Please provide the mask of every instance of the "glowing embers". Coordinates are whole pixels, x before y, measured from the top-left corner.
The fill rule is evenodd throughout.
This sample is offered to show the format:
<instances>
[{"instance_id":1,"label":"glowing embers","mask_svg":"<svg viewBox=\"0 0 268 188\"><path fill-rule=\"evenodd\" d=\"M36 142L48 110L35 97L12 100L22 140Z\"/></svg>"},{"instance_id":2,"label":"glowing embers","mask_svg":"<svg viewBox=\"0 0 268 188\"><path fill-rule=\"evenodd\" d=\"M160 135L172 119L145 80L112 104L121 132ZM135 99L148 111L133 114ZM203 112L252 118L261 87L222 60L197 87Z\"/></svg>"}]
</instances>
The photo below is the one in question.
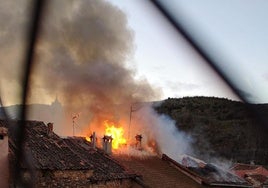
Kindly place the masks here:
<instances>
[{"instance_id":1,"label":"glowing embers","mask_svg":"<svg viewBox=\"0 0 268 188\"><path fill-rule=\"evenodd\" d=\"M107 122L109 121L104 121L104 124L106 128L105 131L105 135L111 136L112 138L112 148L115 149L119 149L119 147L126 144L126 139L124 137L124 131L123 127L115 127L117 126L113 123Z\"/></svg>"}]
</instances>

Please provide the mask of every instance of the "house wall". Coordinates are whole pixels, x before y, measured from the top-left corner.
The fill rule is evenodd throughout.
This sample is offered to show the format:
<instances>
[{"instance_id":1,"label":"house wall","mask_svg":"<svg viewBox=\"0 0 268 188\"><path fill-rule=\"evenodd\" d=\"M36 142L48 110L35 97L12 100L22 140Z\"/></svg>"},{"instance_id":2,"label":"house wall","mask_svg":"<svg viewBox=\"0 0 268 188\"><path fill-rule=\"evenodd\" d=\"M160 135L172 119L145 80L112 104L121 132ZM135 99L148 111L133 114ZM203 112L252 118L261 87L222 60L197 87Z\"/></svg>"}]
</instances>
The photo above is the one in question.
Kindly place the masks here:
<instances>
[{"instance_id":1,"label":"house wall","mask_svg":"<svg viewBox=\"0 0 268 188\"><path fill-rule=\"evenodd\" d=\"M141 186L137 184L137 183L130 179L125 179L121 180L116 180L103 182L99 182L98 184L89 185L89 188L140 188Z\"/></svg>"},{"instance_id":2,"label":"house wall","mask_svg":"<svg viewBox=\"0 0 268 188\"><path fill-rule=\"evenodd\" d=\"M114 180L108 181L101 181L93 184L87 179L89 178L93 175L93 171L91 170L67 170L59 171L41 170L43 171L38 171L35 178L34 187L38 187L43 188L41 187L52 188L71 187L92 188L119 188L117 187L126 188L140 188L140 186L135 182L131 179Z\"/></svg>"},{"instance_id":3,"label":"house wall","mask_svg":"<svg viewBox=\"0 0 268 188\"><path fill-rule=\"evenodd\" d=\"M85 180L93 175L93 170L66 170L62 171L58 170L59 171L54 171L53 174L55 179L59 179L66 178L73 180Z\"/></svg>"},{"instance_id":4,"label":"house wall","mask_svg":"<svg viewBox=\"0 0 268 188\"><path fill-rule=\"evenodd\" d=\"M8 151L8 140L7 129L3 127L0 127L0 187L9 187L9 168Z\"/></svg>"},{"instance_id":5,"label":"house wall","mask_svg":"<svg viewBox=\"0 0 268 188\"><path fill-rule=\"evenodd\" d=\"M68 187L66 186L75 187L84 187L84 185L88 178L92 176L93 174L93 170L58 170L54 171L50 170L41 170L36 173L36 177L34 178L38 181L34 182L36 188L37 187Z\"/></svg>"}]
</instances>

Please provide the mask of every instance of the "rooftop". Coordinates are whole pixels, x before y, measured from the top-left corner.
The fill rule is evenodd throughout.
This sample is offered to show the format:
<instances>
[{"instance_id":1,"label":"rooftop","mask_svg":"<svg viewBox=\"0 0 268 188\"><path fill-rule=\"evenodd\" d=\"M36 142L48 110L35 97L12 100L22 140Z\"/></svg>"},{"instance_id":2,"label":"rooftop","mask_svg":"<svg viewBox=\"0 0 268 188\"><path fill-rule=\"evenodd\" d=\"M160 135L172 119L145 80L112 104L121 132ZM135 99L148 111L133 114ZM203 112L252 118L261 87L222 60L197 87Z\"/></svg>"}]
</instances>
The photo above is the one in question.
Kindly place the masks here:
<instances>
[{"instance_id":1,"label":"rooftop","mask_svg":"<svg viewBox=\"0 0 268 188\"><path fill-rule=\"evenodd\" d=\"M38 170L93 170L93 175L88 181L104 181L137 177L137 175L126 170L110 157L101 151L102 150L92 148L91 144L81 137L77 137L61 138L53 132L48 134L48 127L43 122L37 121L27 121L25 135L26 137L24 147L25 156L27 156L27 161L30 161L30 166ZM12 121L0 120L0 126L8 127L9 131L9 141L11 157L14 153L14 151L17 147L16 140L16 125L18 125L18 121ZM28 168L24 160L21 166L23 168Z\"/></svg>"},{"instance_id":2,"label":"rooftop","mask_svg":"<svg viewBox=\"0 0 268 188\"><path fill-rule=\"evenodd\" d=\"M125 155L117 155L113 157L117 160L127 168L132 170L136 173L142 175L145 186L143 187L163 188L161 187L170 188L178 187L187 188L202 188L207 187L194 181L190 178L184 174L179 171L171 165L157 156L137 157L132 157Z\"/></svg>"}]
</instances>

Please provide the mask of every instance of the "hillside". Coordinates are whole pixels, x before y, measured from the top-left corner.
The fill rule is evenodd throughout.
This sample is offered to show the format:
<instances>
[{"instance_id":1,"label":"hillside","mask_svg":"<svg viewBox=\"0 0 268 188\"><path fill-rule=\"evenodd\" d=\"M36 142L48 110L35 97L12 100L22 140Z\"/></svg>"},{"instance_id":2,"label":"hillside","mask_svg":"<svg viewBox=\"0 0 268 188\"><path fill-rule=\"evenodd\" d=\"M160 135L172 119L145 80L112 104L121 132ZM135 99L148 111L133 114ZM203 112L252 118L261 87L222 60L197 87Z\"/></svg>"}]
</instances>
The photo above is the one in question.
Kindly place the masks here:
<instances>
[{"instance_id":1,"label":"hillside","mask_svg":"<svg viewBox=\"0 0 268 188\"><path fill-rule=\"evenodd\" d=\"M268 164L268 145L266 137L268 136L267 126L266 129L260 121L264 122L268 116L268 104L250 105L246 105L241 102L233 101L221 98L207 97L187 97L178 99L174 98L170 98L164 101L160 106L156 107L156 111L162 114L166 114L176 121L176 125L178 129L191 135L194 141L192 145L196 153L196 156L207 160L210 156L221 157L237 162L246 162L254 161L260 164ZM261 115L256 117L256 112Z\"/></svg>"}]
</instances>

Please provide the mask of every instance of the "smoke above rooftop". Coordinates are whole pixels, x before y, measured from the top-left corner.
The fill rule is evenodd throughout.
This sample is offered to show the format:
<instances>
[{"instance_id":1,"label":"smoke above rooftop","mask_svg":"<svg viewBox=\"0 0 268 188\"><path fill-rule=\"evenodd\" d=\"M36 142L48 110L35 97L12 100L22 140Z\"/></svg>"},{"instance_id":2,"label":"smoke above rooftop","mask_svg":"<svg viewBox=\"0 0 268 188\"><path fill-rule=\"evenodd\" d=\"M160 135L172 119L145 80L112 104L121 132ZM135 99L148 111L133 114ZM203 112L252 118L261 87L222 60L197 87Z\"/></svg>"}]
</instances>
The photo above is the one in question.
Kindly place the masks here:
<instances>
[{"instance_id":1,"label":"smoke above rooftop","mask_svg":"<svg viewBox=\"0 0 268 188\"><path fill-rule=\"evenodd\" d=\"M64 108L65 118L57 133L66 133L70 135L72 131L70 126L73 114L79 114L79 126L84 130L90 129L98 133L105 119L124 126L126 131L128 130L130 109L133 105L148 101L159 100L161 96L161 89L153 87L145 78L137 78L135 67L131 60L132 56L135 51L134 36L133 30L128 26L127 17L121 10L105 1L95 0L81 1L65 0L49 1L46 7L42 19L41 30L35 52L35 62L30 85L29 103L41 103L49 99L53 99L57 96ZM136 120L132 120L130 137L138 133L147 134L144 138L146 143L157 140L160 151L168 153L174 157L191 150L190 146L191 138L177 130L174 123L167 117L158 115L149 104L134 112ZM26 19L30 1L25 0L18 3L14 1L0 2L7 7L1 9L0 13L11 20L8 24L2 19L0 23L3 29L0 40L3 48L8 49L4 60L13 63L5 65L5 70L10 70L8 75L4 70L1 79L8 80L15 84L5 85L11 90L19 86L19 78L13 75L18 74L17 69L12 69L13 64L20 68L23 57L23 50L17 52L18 48L26 44L23 37L27 29L28 23L30 19ZM168 150L171 143L175 143L174 150ZM180 142L180 149L175 145ZM8 12L13 7L14 12ZM61 114L54 114L55 117ZM55 127L60 127L56 123Z\"/></svg>"},{"instance_id":2,"label":"smoke above rooftop","mask_svg":"<svg viewBox=\"0 0 268 188\"><path fill-rule=\"evenodd\" d=\"M57 95L65 107L65 109L69 114L82 112L87 114L86 121L99 123L105 119L116 121L118 110L117 105L125 104L129 108L131 103L136 102L152 100L160 98L161 92L148 83L146 79L136 79L135 65L130 63L131 57L135 50L134 41L134 32L128 26L126 15L121 10L105 1L98 1L94 0L86 1L70 1L51 1L46 8L42 23L41 35L38 41L38 46L36 52L36 57L35 68L31 78L31 83L30 100L36 101L40 95L49 95L52 97Z\"/></svg>"}]
</instances>

